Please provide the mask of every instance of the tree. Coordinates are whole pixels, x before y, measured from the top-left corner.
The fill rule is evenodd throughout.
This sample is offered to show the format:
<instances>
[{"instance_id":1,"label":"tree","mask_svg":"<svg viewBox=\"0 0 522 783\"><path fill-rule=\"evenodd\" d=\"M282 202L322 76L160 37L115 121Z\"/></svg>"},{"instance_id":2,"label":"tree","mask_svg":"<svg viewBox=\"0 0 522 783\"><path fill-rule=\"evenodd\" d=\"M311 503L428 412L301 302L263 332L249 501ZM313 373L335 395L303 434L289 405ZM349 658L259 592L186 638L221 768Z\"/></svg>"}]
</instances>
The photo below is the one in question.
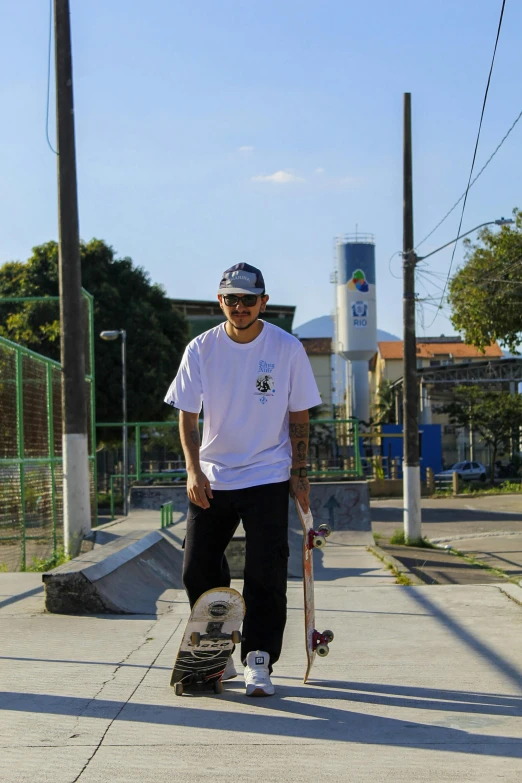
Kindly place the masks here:
<instances>
[{"instance_id":1,"label":"tree","mask_svg":"<svg viewBox=\"0 0 522 783\"><path fill-rule=\"evenodd\" d=\"M94 296L94 326L97 421L121 421L121 345L119 341L111 343L100 341L99 334L102 330L123 329L127 330L128 364L127 375L129 420L165 420L174 413L163 402L164 395L177 370L188 336L187 321L173 307L161 286L151 283L148 273L129 258L116 258L114 249L101 240L94 239L81 245L83 287ZM59 359L59 315L57 302L19 303L1 303L1 297L58 296L58 246L54 241L33 248L33 254L26 263L16 261L5 263L0 269L0 335L55 359Z\"/></svg>"},{"instance_id":2,"label":"tree","mask_svg":"<svg viewBox=\"0 0 522 783\"><path fill-rule=\"evenodd\" d=\"M387 379L382 379L381 383L378 390L376 402L376 415L374 424L378 425L395 423L395 393L392 387L392 382Z\"/></svg>"},{"instance_id":3,"label":"tree","mask_svg":"<svg viewBox=\"0 0 522 783\"><path fill-rule=\"evenodd\" d=\"M498 340L513 352L517 352L517 345L521 342L522 326L522 212L515 209L513 213L515 220L514 226L505 226L499 231L494 232L486 228L480 232L481 244L474 244L467 240L466 263L450 281L448 298L452 311L451 320L455 327L465 335L465 341L482 349Z\"/></svg>"},{"instance_id":4,"label":"tree","mask_svg":"<svg viewBox=\"0 0 522 783\"><path fill-rule=\"evenodd\" d=\"M485 391L475 386L458 386L455 391L453 400L441 408L442 412L449 414L450 422L460 427L472 428L490 448L490 465L491 477L494 478L494 468L498 452L501 447L507 448L514 431L518 433L522 424L522 397L504 392Z\"/></svg>"}]
</instances>

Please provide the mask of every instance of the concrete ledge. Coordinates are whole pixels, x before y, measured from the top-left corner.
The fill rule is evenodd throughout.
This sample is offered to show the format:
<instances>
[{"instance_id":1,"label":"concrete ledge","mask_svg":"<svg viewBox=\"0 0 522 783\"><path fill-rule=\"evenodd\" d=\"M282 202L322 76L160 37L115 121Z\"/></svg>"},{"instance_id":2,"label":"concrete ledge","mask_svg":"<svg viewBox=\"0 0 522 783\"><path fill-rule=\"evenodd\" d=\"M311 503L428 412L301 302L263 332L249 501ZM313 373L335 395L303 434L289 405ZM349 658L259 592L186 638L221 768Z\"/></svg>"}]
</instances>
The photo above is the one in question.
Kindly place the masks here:
<instances>
[{"instance_id":1,"label":"concrete ledge","mask_svg":"<svg viewBox=\"0 0 522 783\"><path fill-rule=\"evenodd\" d=\"M138 540L134 540L123 537L80 556L42 575L45 589L45 607L48 612L67 614L88 614L111 613L134 614L157 614L157 599L167 589L182 589L182 552L173 538L158 531L152 531Z\"/></svg>"}]
</instances>

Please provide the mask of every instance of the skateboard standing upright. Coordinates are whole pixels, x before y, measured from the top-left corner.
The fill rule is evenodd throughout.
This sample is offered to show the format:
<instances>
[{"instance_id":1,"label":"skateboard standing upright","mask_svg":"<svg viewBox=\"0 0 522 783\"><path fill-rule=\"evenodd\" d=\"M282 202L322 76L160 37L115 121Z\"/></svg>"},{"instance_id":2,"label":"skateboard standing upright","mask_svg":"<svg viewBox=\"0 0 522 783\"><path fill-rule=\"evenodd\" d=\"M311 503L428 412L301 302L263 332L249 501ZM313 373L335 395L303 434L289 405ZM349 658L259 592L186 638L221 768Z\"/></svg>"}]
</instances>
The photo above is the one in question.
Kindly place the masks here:
<instances>
[{"instance_id":1,"label":"skateboard standing upright","mask_svg":"<svg viewBox=\"0 0 522 783\"><path fill-rule=\"evenodd\" d=\"M240 629L245 612L243 597L236 590L229 588L217 588L203 593L194 605L181 642L172 673L170 683L175 689L176 695L182 695L185 690L212 690L216 693L221 693L223 689L222 676L226 665L235 645L241 642L241 634Z\"/></svg>"},{"instance_id":2,"label":"skateboard standing upright","mask_svg":"<svg viewBox=\"0 0 522 783\"><path fill-rule=\"evenodd\" d=\"M303 682L307 682L316 654L324 658L329 652L329 644L334 638L333 632L328 630L319 633L315 628L314 580L313 575L313 548L323 548L331 531L328 525L322 524L315 531L312 514L310 510L305 514L296 498L295 503L297 511L303 530L303 576L304 598L305 634L307 661L307 666Z\"/></svg>"}]
</instances>

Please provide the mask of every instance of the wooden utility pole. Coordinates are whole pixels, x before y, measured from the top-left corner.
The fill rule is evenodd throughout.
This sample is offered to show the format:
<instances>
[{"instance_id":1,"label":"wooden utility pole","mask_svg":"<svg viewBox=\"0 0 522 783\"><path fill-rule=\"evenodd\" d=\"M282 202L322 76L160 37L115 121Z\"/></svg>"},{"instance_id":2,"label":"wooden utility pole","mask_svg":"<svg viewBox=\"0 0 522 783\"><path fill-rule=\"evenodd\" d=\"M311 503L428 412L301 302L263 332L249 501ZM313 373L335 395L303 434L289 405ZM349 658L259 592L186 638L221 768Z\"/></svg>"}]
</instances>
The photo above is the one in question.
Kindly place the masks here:
<instances>
[{"instance_id":1,"label":"wooden utility pole","mask_svg":"<svg viewBox=\"0 0 522 783\"><path fill-rule=\"evenodd\" d=\"M412 168L411 109L411 93L404 93L404 137L403 160L404 192L403 211L403 318L404 342L403 403L403 435L404 459L403 463L404 533L407 541L414 541L421 538L421 520L420 489L418 399L416 347L415 300L415 269L417 260L414 248L413 225Z\"/></svg>"},{"instance_id":2,"label":"wooden utility pole","mask_svg":"<svg viewBox=\"0 0 522 783\"><path fill-rule=\"evenodd\" d=\"M75 141L70 16L69 0L54 0L54 13L58 170L60 317L61 339L62 391L62 423L64 526L64 544L67 553L74 556L79 550L83 536L89 532L91 526L88 457L87 414L85 372L85 323L82 304Z\"/></svg>"}]
</instances>

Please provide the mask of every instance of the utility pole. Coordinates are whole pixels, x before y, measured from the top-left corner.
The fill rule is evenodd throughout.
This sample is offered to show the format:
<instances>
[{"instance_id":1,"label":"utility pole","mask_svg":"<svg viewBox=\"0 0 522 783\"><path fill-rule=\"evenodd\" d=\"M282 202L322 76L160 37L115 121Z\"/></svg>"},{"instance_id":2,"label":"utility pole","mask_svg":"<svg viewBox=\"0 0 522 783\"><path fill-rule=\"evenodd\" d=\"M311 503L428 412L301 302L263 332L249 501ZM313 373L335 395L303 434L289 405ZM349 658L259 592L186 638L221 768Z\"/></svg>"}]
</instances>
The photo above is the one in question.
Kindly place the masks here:
<instances>
[{"instance_id":1,"label":"utility pole","mask_svg":"<svg viewBox=\"0 0 522 783\"><path fill-rule=\"evenodd\" d=\"M62 387L63 504L64 524L64 544L66 552L73 556L78 553L83 536L91 530L85 370L85 329L82 304L75 142L70 17L69 0L54 0L54 17L58 163L59 275Z\"/></svg>"},{"instance_id":2,"label":"utility pole","mask_svg":"<svg viewBox=\"0 0 522 783\"><path fill-rule=\"evenodd\" d=\"M403 513L404 533L407 541L414 541L421 538L420 470L419 464L418 415L418 399L416 351L415 298L415 270L417 259L414 249L413 222L412 167L411 108L411 93L404 93L404 102L403 195L403 300L404 360L403 387L403 446L404 450L403 473Z\"/></svg>"}]
</instances>

